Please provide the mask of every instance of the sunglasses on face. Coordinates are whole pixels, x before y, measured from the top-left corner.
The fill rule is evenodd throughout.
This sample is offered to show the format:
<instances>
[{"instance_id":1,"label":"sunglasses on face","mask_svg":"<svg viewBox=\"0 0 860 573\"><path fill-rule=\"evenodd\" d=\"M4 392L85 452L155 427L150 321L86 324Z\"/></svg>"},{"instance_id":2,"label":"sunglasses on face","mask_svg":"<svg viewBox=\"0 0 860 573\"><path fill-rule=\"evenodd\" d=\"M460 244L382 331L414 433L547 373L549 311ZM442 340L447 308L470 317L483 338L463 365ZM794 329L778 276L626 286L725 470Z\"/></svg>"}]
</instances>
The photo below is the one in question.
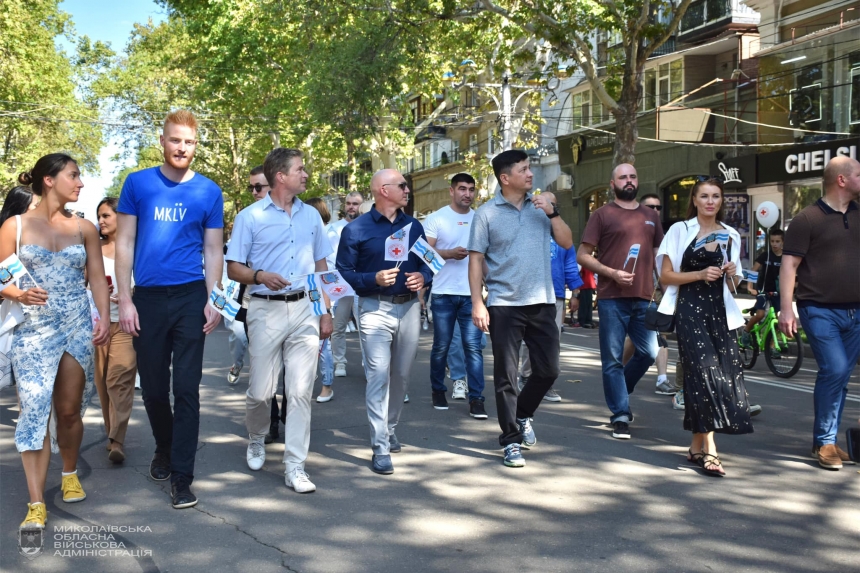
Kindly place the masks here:
<instances>
[{"instance_id":1,"label":"sunglasses on face","mask_svg":"<svg viewBox=\"0 0 860 573\"><path fill-rule=\"evenodd\" d=\"M724 179L722 175L699 175L695 177L696 182L703 183L711 180L715 180L724 183Z\"/></svg>"},{"instance_id":2,"label":"sunglasses on face","mask_svg":"<svg viewBox=\"0 0 860 573\"><path fill-rule=\"evenodd\" d=\"M662 206L660 205L645 205L645 206L658 211L658 212L662 210Z\"/></svg>"},{"instance_id":3,"label":"sunglasses on face","mask_svg":"<svg viewBox=\"0 0 860 573\"><path fill-rule=\"evenodd\" d=\"M408 189L408 185L405 181L400 183L396 183L383 184L382 187L389 186L397 186L401 191L405 191Z\"/></svg>"},{"instance_id":4,"label":"sunglasses on face","mask_svg":"<svg viewBox=\"0 0 860 573\"><path fill-rule=\"evenodd\" d=\"M264 185L257 183L258 184L248 185L247 189L249 192L256 193L260 193L264 188L268 188L270 186L268 185Z\"/></svg>"}]
</instances>

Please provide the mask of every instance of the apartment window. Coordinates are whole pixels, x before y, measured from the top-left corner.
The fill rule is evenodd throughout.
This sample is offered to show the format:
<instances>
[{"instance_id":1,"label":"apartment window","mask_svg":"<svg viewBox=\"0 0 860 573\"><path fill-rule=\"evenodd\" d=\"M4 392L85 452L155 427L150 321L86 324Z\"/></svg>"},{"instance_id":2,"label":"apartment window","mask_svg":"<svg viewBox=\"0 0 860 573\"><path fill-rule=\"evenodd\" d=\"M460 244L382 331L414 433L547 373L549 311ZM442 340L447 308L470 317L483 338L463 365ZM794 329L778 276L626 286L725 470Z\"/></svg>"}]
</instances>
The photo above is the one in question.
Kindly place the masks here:
<instances>
[{"instance_id":1,"label":"apartment window","mask_svg":"<svg viewBox=\"0 0 860 573\"><path fill-rule=\"evenodd\" d=\"M573 116L572 121L574 129L579 125L583 125L586 126L591 124L591 90L577 93L573 95Z\"/></svg>"},{"instance_id":2,"label":"apartment window","mask_svg":"<svg viewBox=\"0 0 860 573\"><path fill-rule=\"evenodd\" d=\"M460 160L460 144L459 140L453 140L452 143L451 157L451 161L455 162Z\"/></svg>"},{"instance_id":3,"label":"apartment window","mask_svg":"<svg viewBox=\"0 0 860 573\"><path fill-rule=\"evenodd\" d=\"M478 138L477 134L470 134L469 137L469 153L478 153Z\"/></svg>"},{"instance_id":4,"label":"apartment window","mask_svg":"<svg viewBox=\"0 0 860 573\"><path fill-rule=\"evenodd\" d=\"M645 71L643 107L644 110L652 109L660 105L664 105L677 98L683 94L683 59L679 59Z\"/></svg>"},{"instance_id":5,"label":"apartment window","mask_svg":"<svg viewBox=\"0 0 860 573\"><path fill-rule=\"evenodd\" d=\"M431 146L428 144L421 148L421 152L422 168L430 168L432 165Z\"/></svg>"}]
</instances>

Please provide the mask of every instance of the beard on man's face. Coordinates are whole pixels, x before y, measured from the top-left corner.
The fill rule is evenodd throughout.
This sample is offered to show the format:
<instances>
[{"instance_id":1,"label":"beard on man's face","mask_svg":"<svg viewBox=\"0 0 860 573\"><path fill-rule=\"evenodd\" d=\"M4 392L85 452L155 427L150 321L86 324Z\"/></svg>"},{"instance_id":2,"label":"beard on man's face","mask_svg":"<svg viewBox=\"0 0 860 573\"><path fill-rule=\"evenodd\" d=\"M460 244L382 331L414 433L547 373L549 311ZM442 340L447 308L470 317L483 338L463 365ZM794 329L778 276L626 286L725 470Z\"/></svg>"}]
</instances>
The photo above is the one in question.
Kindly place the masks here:
<instances>
[{"instance_id":1,"label":"beard on man's face","mask_svg":"<svg viewBox=\"0 0 860 573\"><path fill-rule=\"evenodd\" d=\"M638 186L637 186L630 182L626 184L620 189L616 187L613 181L611 185L615 194L616 198L623 201L631 201L635 199L638 193Z\"/></svg>"}]
</instances>

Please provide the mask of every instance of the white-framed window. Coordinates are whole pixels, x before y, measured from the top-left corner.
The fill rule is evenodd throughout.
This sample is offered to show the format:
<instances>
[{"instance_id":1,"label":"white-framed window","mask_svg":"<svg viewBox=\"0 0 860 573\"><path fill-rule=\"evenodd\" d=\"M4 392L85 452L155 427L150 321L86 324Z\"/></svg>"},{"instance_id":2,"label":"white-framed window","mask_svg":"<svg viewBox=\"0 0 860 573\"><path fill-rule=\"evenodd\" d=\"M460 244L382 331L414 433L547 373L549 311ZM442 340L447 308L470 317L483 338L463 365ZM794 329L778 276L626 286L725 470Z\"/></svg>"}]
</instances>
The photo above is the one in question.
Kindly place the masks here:
<instances>
[{"instance_id":1,"label":"white-framed window","mask_svg":"<svg viewBox=\"0 0 860 573\"><path fill-rule=\"evenodd\" d=\"M643 92L643 110L652 109L659 105L666 105L671 101L683 95L683 59L679 59L645 70Z\"/></svg>"},{"instance_id":2,"label":"white-framed window","mask_svg":"<svg viewBox=\"0 0 860 573\"><path fill-rule=\"evenodd\" d=\"M572 119L573 127L575 130L579 124L584 126L591 125L591 90L586 90L572 95L573 110Z\"/></svg>"},{"instance_id":3,"label":"white-framed window","mask_svg":"<svg viewBox=\"0 0 860 573\"><path fill-rule=\"evenodd\" d=\"M451 162L455 162L460 160L460 144L459 140L452 140L451 158Z\"/></svg>"},{"instance_id":4,"label":"white-framed window","mask_svg":"<svg viewBox=\"0 0 860 573\"><path fill-rule=\"evenodd\" d=\"M478 134L470 134L469 137L469 153L478 153Z\"/></svg>"},{"instance_id":5,"label":"white-framed window","mask_svg":"<svg viewBox=\"0 0 860 573\"><path fill-rule=\"evenodd\" d=\"M490 131L488 134L488 154L493 155L501 151L501 143L496 132Z\"/></svg>"}]
</instances>

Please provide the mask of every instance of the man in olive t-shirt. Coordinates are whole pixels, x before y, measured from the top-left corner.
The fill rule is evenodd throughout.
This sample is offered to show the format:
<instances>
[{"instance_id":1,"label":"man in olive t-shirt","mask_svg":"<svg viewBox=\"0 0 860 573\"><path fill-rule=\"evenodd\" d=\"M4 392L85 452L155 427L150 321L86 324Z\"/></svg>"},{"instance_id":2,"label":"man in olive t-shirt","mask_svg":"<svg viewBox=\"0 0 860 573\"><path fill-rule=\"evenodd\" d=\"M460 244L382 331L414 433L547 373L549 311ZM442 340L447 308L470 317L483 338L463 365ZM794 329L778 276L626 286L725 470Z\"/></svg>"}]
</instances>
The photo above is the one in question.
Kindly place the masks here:
<instances>
[{"instance_id":1,"label":"man in olive t-shirt","mask_svg":"<svg viewBox=\"0 0 860 573\"><path fill-rule=\"evenodd\" d=\"M611 173L610 188L615 192L615 199L597 210L590 216L577 253L577 261L584 267L599 275L598 296L599 335L605 400L610 410L614 438L630 439L629 424L633 419L629 404L629 394L654 362L658 350L656 333L645 328L645 312L653 291L653 275L656 251L663 239L663 232L657 211L640 205L636 200L638 180L635 168L628 164L619 164ZM628 335L636 348L633 358L624 366L622 362L624 343ZM633 259L631 249L635 245L639 245L638 255ZM593 254L596 247L599 254L599 261Z\"/></svg>"},{"instance_id":2,"label":"man in olive t-shirt","mask_svg":"<svg viewBox=\"0 0 860 573\"><path fill-rule=\"evenodd\" d=\"M798 313L819 368L814 389L813 455L824 469L837 470L845 463L851 463L848 454L837 446L837 436L846 399L849 380L860 355L860 259L856 250L860 244L860 163L848 157L838 156L828 163L823 173L824 195L814 204L803 209L791 222L786 232L780 271L781 305L779 329L792 337L797 329L797 319L793 311L791 294L796 289Z\"/></svg>"}]
</instances>

